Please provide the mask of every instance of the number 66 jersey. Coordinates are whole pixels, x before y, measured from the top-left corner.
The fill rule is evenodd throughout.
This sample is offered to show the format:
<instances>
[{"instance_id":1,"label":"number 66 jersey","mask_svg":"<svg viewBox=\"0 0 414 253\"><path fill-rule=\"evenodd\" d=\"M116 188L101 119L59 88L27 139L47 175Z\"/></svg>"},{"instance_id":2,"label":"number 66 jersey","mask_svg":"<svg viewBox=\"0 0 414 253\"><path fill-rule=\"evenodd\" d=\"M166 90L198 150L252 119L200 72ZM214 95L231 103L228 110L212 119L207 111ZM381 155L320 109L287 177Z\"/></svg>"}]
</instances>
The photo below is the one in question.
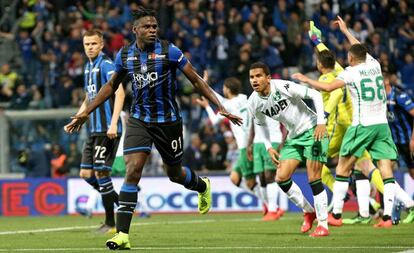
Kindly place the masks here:
<instances>
[{"instance_id":1,"label":"number 66 jersey","mask_svg":"<svg viewBox=\"0 0 414 253\"><path fill-rule=\"evenodd\" d=\"M345 82L349 89L353 105L353 117L352 126L362 125L367 126L379 124L388 124L386 112L387 108L386 104L387 98L384 87L382 74L380 65L378 61L374 59L371 55L367 54L366 62L353 66L349 66L335 78Z\"/></svg>"}]
</instances>

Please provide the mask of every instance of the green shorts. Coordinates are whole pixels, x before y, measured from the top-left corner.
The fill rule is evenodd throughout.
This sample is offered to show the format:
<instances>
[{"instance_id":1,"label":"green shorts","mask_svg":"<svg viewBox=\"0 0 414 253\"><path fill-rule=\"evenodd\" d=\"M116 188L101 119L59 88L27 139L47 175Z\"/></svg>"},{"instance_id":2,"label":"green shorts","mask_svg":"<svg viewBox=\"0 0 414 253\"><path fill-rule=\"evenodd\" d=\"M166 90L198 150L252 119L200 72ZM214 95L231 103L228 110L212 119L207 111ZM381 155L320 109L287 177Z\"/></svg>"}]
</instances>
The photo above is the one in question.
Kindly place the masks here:
<instances>
[{"instance_id":1,"label":"green shorts","mask_svg":"<svg viewBox=\"0 0 414 253\"><path fill-rule=\"evenodd\" d=\"M280 160L287 160L294 159L303 162L306 160L318 161L323 163L327 163L327 154L329 145L329 141L326 137L321 141L315 141L313 135L315 127L295 137L287 140L285 144L280 153Z\"/></svg>"},{"instance_id":2,"label":"green shorts","mask_svg":"<svg viewBox=\"0 0 414 253\"><path fill-rule=\"evenodd\" d=\"M263 172L266 170L276 170L276 166L273 163L268 153L264 144L265 143L256 143L254 144L253 145L253 157L254 159L253 164L254 162L253 170L255 174L258 174ZM279 143L272 143L272 147L275 149L279 148Z\"/></svg>"},{"instance_id":3,"label":"green shorts","mask_svg":"<svg viewBox=\"0 0 414 253\"><path fill-rule=\"evenodd\" d=\"M248 160L247 155L247 149L245 148L243 148L239 150L240 152L239 157L235 166L232 170L238 173L243 177L247 179L254 178L255 176L254 172L253 171L253 162Z\"/></svg>"},{"instance_id":4,"label":"green shorts","mask_svg":"<svg viewBox=\"0 0 414 253\"><path fill-rule=\"evenodd\" d=\"M350 126L347 130L344 137L341 147L340 152L340 156L348 156L352 155L359 158L363 155L365 149L369 152L373 160L375 161L384 159L395 160L397 159L397 150L392 138L391 132L388 124L376 124L378 125L364 126L360 125L354 126Z\"/></svg>"}]
</instances>

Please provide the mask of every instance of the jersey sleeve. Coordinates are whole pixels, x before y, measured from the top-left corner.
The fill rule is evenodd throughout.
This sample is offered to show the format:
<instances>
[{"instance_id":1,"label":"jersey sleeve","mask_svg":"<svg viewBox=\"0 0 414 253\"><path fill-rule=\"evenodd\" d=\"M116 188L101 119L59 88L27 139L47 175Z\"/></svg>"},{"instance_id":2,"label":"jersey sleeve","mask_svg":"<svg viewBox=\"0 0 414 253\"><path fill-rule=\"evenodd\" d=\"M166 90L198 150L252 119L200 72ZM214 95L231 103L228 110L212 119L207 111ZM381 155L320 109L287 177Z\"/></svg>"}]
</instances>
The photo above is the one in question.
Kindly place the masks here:
<instances>
[{"instance_id":1,"label":"jersey sleeve","mask_svg":"<svg viewBox=\"0 0 414 253\"><path fill-rule=\"evenodd\" d=\"M115 66L113 62L109 60L104 60L104 61L101 68L102 68L102 73L103 83L107 83L110 79L112 75L115 71Z\"/></svg>"},{"instance_id":2,"label":"jersey sleeve","mask_svg":"<svg viewBox=\"0 0 414 253\"><path fill-rule=\"evenodd\" d=\"M350 73L349 75L349 71L345 71L347 70L340 72L336 78L337 79L342 81L346 83L344 84L348 84L352 83L352 79Z\"/></svg>"},{"instance_id":3,"label":"jersey sleeve","mask_svg":"<svg viewBox=\"0 0 414 253\"><path fill-rule=\"evenodd\" d=\"M403 92L404 93L399 94L397 98L397 103L401 106L408 112L414 109L414 103L412 99L407 93Z\"/></svg>"},{"instance_id":4,"label":"jersey sleeve","mask_svg":"<svg viewBox=\"0 0 414 253\"><path fill-rule=\"evenodd\" d=\"M119 73L124 70L124 68L122 60L121 53L123 49L122 47L118 52L115 58L114 71L118 73Z\"/></svg>"},{"instance_id":5,"label":"jersey sleeve","mask_svg":"<svg viewBox=\"0 0 414 253\"><path fill-rule=\"evenodd\" d=\"M340 102L340 101L343 96L343 89L341 88L339 88L335 90L331 92L330 92L328 101L326 102L325 107L325 112L329 113L329 114L333 112Z\"/></svg>"},{"instance_id":6,"label":"jersey sleeve","mask_svg":"<svg viewBox=\"0 0 414 253\"><path fill-rule=\"evenodd\" d=\"M175 63L178 67L181 71L182 70L188 61L188 60L180 49L173 44L170 44L169 49L168 56L169 54L169 61Z\"/></svg>"}]
</instances>

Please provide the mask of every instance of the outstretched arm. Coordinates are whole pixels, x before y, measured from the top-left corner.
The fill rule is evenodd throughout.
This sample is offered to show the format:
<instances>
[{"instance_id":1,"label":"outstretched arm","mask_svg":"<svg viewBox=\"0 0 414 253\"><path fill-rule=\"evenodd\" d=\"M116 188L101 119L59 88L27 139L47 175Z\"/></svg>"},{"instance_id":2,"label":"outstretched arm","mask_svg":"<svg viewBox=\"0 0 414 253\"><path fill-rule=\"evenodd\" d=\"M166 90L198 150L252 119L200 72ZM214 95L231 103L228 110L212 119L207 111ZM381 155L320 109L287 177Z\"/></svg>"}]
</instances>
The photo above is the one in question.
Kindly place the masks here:
<instances>
[{"instance_id":1,"label":"outstretched arm","mask_svg":"<svg viewBox=\"0 0 414 253\"><path fill-rule=\"evenodd\" d=\"M291 77L302 82L306 83L310 85L314 88L321 91L327 91L329 92L342 87L345 86L345 82L344 82L341 80L336 79L333 81L329 83L320 82L315 80L313 80L306 76L300 73L293 73Z\"/></svg>"},{"instance_id":2,"label":"outstretched arm","mask_svg":"<svg viewBox=\"0 0 414 253\"><path fill-rule=\"evenodd\" d=\"M228 118L231 122L235 124L240 125L242 124L242 120L241 118L231 114L225 110L223 106L217 98L212 90L206 82L198 75L193 67L190 62L187 62L185 66L183 67L182 71L186 76L198 90L200 94L207 98L210 102L217 106L220 114Z\"/></svg>"},{"instance_id":3,"label":"outstretched arm","mask_svg":"<svg viewBox=\"0 0 414 253\"><path fill-rule=\"evenodd\" d=\"M360 44L360 40L359 42L351 33L348 29L346 24L343 19L339 16L337 16L337 20L334 23L339 26L339 27L341 31L346 37L351 44L352 45L356 44Z\"/></svg>"}]
</instances>

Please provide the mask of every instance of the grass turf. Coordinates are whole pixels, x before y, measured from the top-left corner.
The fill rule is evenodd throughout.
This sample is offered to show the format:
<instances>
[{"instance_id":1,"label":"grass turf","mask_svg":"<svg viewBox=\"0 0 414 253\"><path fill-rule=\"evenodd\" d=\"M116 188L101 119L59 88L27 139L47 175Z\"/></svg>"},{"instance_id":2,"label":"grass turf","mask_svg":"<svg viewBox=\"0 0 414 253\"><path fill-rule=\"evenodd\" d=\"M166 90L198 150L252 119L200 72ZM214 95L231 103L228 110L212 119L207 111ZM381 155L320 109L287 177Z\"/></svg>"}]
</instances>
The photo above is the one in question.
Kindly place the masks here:
<instances>
[{"instance_id":1,"label":"grass turf","mask_svg":"<svg viewBox=\"0 0 414 253\"><path fill-rule=\"evenodd\" d=\"M385 252L395 252L414 249L414 224L401 224L388 229L376 229L369 225L348 225L338 228L330 228L331 236L324 238L311 238L307 235L299 232L302 219L300 214L285 214L281 220L272 222L262 222L260 213L248 213L246 214L211 214L203 216L193 214L167 215L154 215L148 219L134 218L130 234L130 239L133 251L146 252L272 252ZM105 242L112 235L104 235L94 232L103 216L96 216L90 219L78 216L64 216L60 217L0 217L0 252L89 252L106 251Z\"/></svg>"}]
</instances>

